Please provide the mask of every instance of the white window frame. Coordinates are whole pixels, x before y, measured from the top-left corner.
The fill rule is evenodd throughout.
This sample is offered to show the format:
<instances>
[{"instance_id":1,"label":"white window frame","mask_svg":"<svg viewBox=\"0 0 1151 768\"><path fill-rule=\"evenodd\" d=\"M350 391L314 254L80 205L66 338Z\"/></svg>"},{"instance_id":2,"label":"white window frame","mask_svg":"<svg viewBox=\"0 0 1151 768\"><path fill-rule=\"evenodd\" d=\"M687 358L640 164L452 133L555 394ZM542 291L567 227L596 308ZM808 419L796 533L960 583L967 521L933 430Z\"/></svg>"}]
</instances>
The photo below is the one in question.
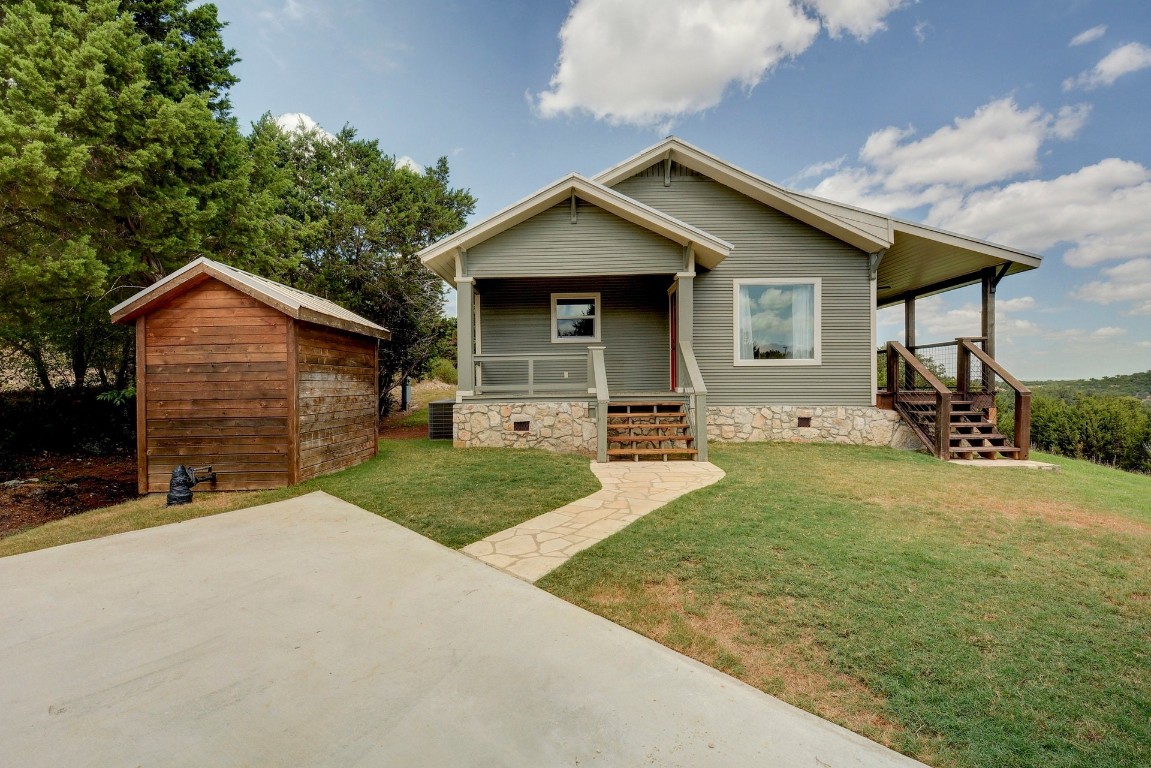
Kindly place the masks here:
<instances>
[{"instance_id":1,"label":"white window frame","mask_svg":"<svg viewBox=\"0 0 1151 768\"><path fill-rule=\"evenodd\" d=\"M601 305L601 294L597 292L562 292L551 294L550 303L551 329L551 342L556 343L573 343L592 344L599 343L601 339L602 322ZM593 300L595 309L594 324L594 335L590 337L558 337L557 316L557 299L576 299Z\"/></svg>"},{"instance_id":2,"label":"white window frame","mask_svg":"<svg viewBox=\"0 0 1151 768\"><path fill-rule=\"evenodd\" d=\"M817 366L822 364L822 279L818 277L798 277L796 278L749 278L733 280L733 365L738 366L766 367L785 366ZM760 286L762 285L812 285L814 289L813 314L814 328L814 357L806 359L779 359L745 360L740 357L740 289L744 286Z\"/></svg>"}]
</instances>

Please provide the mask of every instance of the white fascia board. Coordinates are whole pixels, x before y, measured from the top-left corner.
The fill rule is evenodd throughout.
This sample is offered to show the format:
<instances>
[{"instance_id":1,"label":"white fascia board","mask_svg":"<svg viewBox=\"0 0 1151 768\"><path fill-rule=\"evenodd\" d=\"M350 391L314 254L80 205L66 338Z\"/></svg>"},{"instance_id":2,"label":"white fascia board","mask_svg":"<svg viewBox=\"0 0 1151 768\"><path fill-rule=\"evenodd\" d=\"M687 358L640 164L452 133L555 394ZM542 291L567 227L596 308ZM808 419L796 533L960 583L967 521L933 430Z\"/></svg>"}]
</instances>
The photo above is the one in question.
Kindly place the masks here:
<instances>
[{"instance_id":1,"label":"white fascia board","mask_svg":"<svg viewBox=\"0 0 1151 768\"><path fill-rule=\"evenodd\" d=\"M956 247L984 254L992 257L1022 265L1028 269L1039 268L1043 258L1039 255L991 243L971 237L901 220L893 219L893 228L896 233L902 232Z\"/></svg>"},{"instance_id":2,"label":"white fascia board","mask_svg":"<svg viewBox=\"0 0 1151 768\"><path fill-rule=\"evenodd\" d=\"M670 138L595 176L594 181L609 187L664 158L670 153L671 159L708 176L739 192L808 224L868 253L891 246L891 241L878 238L864 230L813 207L787 190L714 156L675 137Z\"/></svg>"},{"instance_id":3,"label":"white fascia board","mask_svg":"<svg viewBox=\"0 0 1151 768\"><path fill-rule=\"evenodd\" d=\"M608 211L621 218L681 244L693 243L697 250L711 257L710 261L716 264L732 252L733 245L573 172L567 176L487 218L424 249L417 254L422 262L448 283L455 285L454 256L457 248L470 248L523 222L568 198L573 194Z\"/></svg>"}]
</instances>

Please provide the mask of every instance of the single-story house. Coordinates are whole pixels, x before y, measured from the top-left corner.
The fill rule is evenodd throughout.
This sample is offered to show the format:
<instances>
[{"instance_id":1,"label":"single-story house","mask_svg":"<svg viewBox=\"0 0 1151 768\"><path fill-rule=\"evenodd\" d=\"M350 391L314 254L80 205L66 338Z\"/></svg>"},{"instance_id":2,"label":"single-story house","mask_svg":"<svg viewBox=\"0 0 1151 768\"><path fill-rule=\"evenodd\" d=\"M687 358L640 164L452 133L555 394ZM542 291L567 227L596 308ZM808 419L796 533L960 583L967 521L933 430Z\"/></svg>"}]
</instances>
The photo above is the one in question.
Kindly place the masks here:
<instances>
[{"instance_id":1,"label":"single-story house","mask_svg":"<svg viewBox=\"0 0 1151 768\"><path fill-rule=\"evenodd\" d=\"M1013 380L994 360L994 296L1001 278L1040 266L1036 255L784 189L672 136L592 178L574 173L420 252L423 262L458 292L459 386L454 414L454 439L457 446L532 446L609 458L706 458L707 441L799 440L910 447L926 444L942 456L1026 456L995 431L992 391ZM915 299L975 283L983 286L983 335L916 349L914 315ZM906 343L890 347L888 366L877 365L876 310L896 303L906 306ZM878 402L877 369L893 371ZM934 423L954 423L960 428L934 431Z\"/></svg>"}]
</instances>

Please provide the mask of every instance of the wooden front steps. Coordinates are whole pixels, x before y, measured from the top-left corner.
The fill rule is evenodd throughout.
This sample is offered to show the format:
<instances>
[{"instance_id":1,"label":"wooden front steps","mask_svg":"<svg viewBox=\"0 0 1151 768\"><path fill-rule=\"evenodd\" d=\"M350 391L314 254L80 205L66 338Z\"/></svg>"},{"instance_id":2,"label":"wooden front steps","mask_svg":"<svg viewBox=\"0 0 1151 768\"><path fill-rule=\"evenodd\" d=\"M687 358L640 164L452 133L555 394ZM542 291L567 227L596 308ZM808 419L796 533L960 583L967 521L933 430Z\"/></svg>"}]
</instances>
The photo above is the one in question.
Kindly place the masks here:
<instances>
[{"instance_id":1,"label":"wooden front steps","mask_svg":"<svg viewBox=\"0 0 1151 768\"><path fill-rule=\"evenodd\" d=\"M691 434L683 401L653 400L642 401L613 402L608 404L607 426L608 456L610 460L670 459L693 460L699 451L691 445L695 439Z\"/></svg>"},{"instance_id":2,"label":"wooden front steps","mask_svg":"<svg viewBox=\"0 0 1151 768\"><path fill-rule=\"evenodd\" d=\"M995 459L1001 457L1013 458L1020 452L1019 448L1011 444L1007 437L998 432L997 425L987 419L985 413L971 401L963 400L952 400L951 405L948 444L950 454L947 458L974 459L972 458Z\"/></svg>"}]
</instances>

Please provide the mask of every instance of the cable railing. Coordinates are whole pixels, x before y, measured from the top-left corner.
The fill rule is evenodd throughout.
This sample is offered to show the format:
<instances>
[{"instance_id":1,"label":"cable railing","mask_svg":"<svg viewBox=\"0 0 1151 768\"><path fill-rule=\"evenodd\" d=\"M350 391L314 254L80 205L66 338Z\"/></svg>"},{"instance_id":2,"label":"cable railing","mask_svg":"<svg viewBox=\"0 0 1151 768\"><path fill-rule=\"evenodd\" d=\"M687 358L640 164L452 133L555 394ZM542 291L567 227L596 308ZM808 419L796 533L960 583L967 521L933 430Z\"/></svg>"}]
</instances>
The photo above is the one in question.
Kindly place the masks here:
<instances>
[{"instance_id":1,"label":"cable railing","mask_svg":"<svg viewBox=\"0 0 1151 768\"><path fill-rule=\"evenodd\" d=\"M927 446L931 446L935 455L945 459L950 457L949 432L952 392L919 358L898 342L892 341L887 344L886 376L888 391L892 396L894 407L903 414L909 424Z\"/></svg>"},{"instance_id":2,"label":"cable railing","mask_svg":"<svg viewBox=\"0 0 1151 768\"><path fill-rule=\"evenodd\" d=\"M960 337L953 341L905 347L897 341L878 351L880 370L878 381L891 406L901 412L923 441L941 458L976 453L993 453L992 448L1003 446L1003 452L1021 460L1028 457L1030 428L1030 391L986 352L984 337ZM996 396L1009 390L1015 393L1014 447L1005 444L995 427L997 420Z\"/></svg>"}]
</instances>

